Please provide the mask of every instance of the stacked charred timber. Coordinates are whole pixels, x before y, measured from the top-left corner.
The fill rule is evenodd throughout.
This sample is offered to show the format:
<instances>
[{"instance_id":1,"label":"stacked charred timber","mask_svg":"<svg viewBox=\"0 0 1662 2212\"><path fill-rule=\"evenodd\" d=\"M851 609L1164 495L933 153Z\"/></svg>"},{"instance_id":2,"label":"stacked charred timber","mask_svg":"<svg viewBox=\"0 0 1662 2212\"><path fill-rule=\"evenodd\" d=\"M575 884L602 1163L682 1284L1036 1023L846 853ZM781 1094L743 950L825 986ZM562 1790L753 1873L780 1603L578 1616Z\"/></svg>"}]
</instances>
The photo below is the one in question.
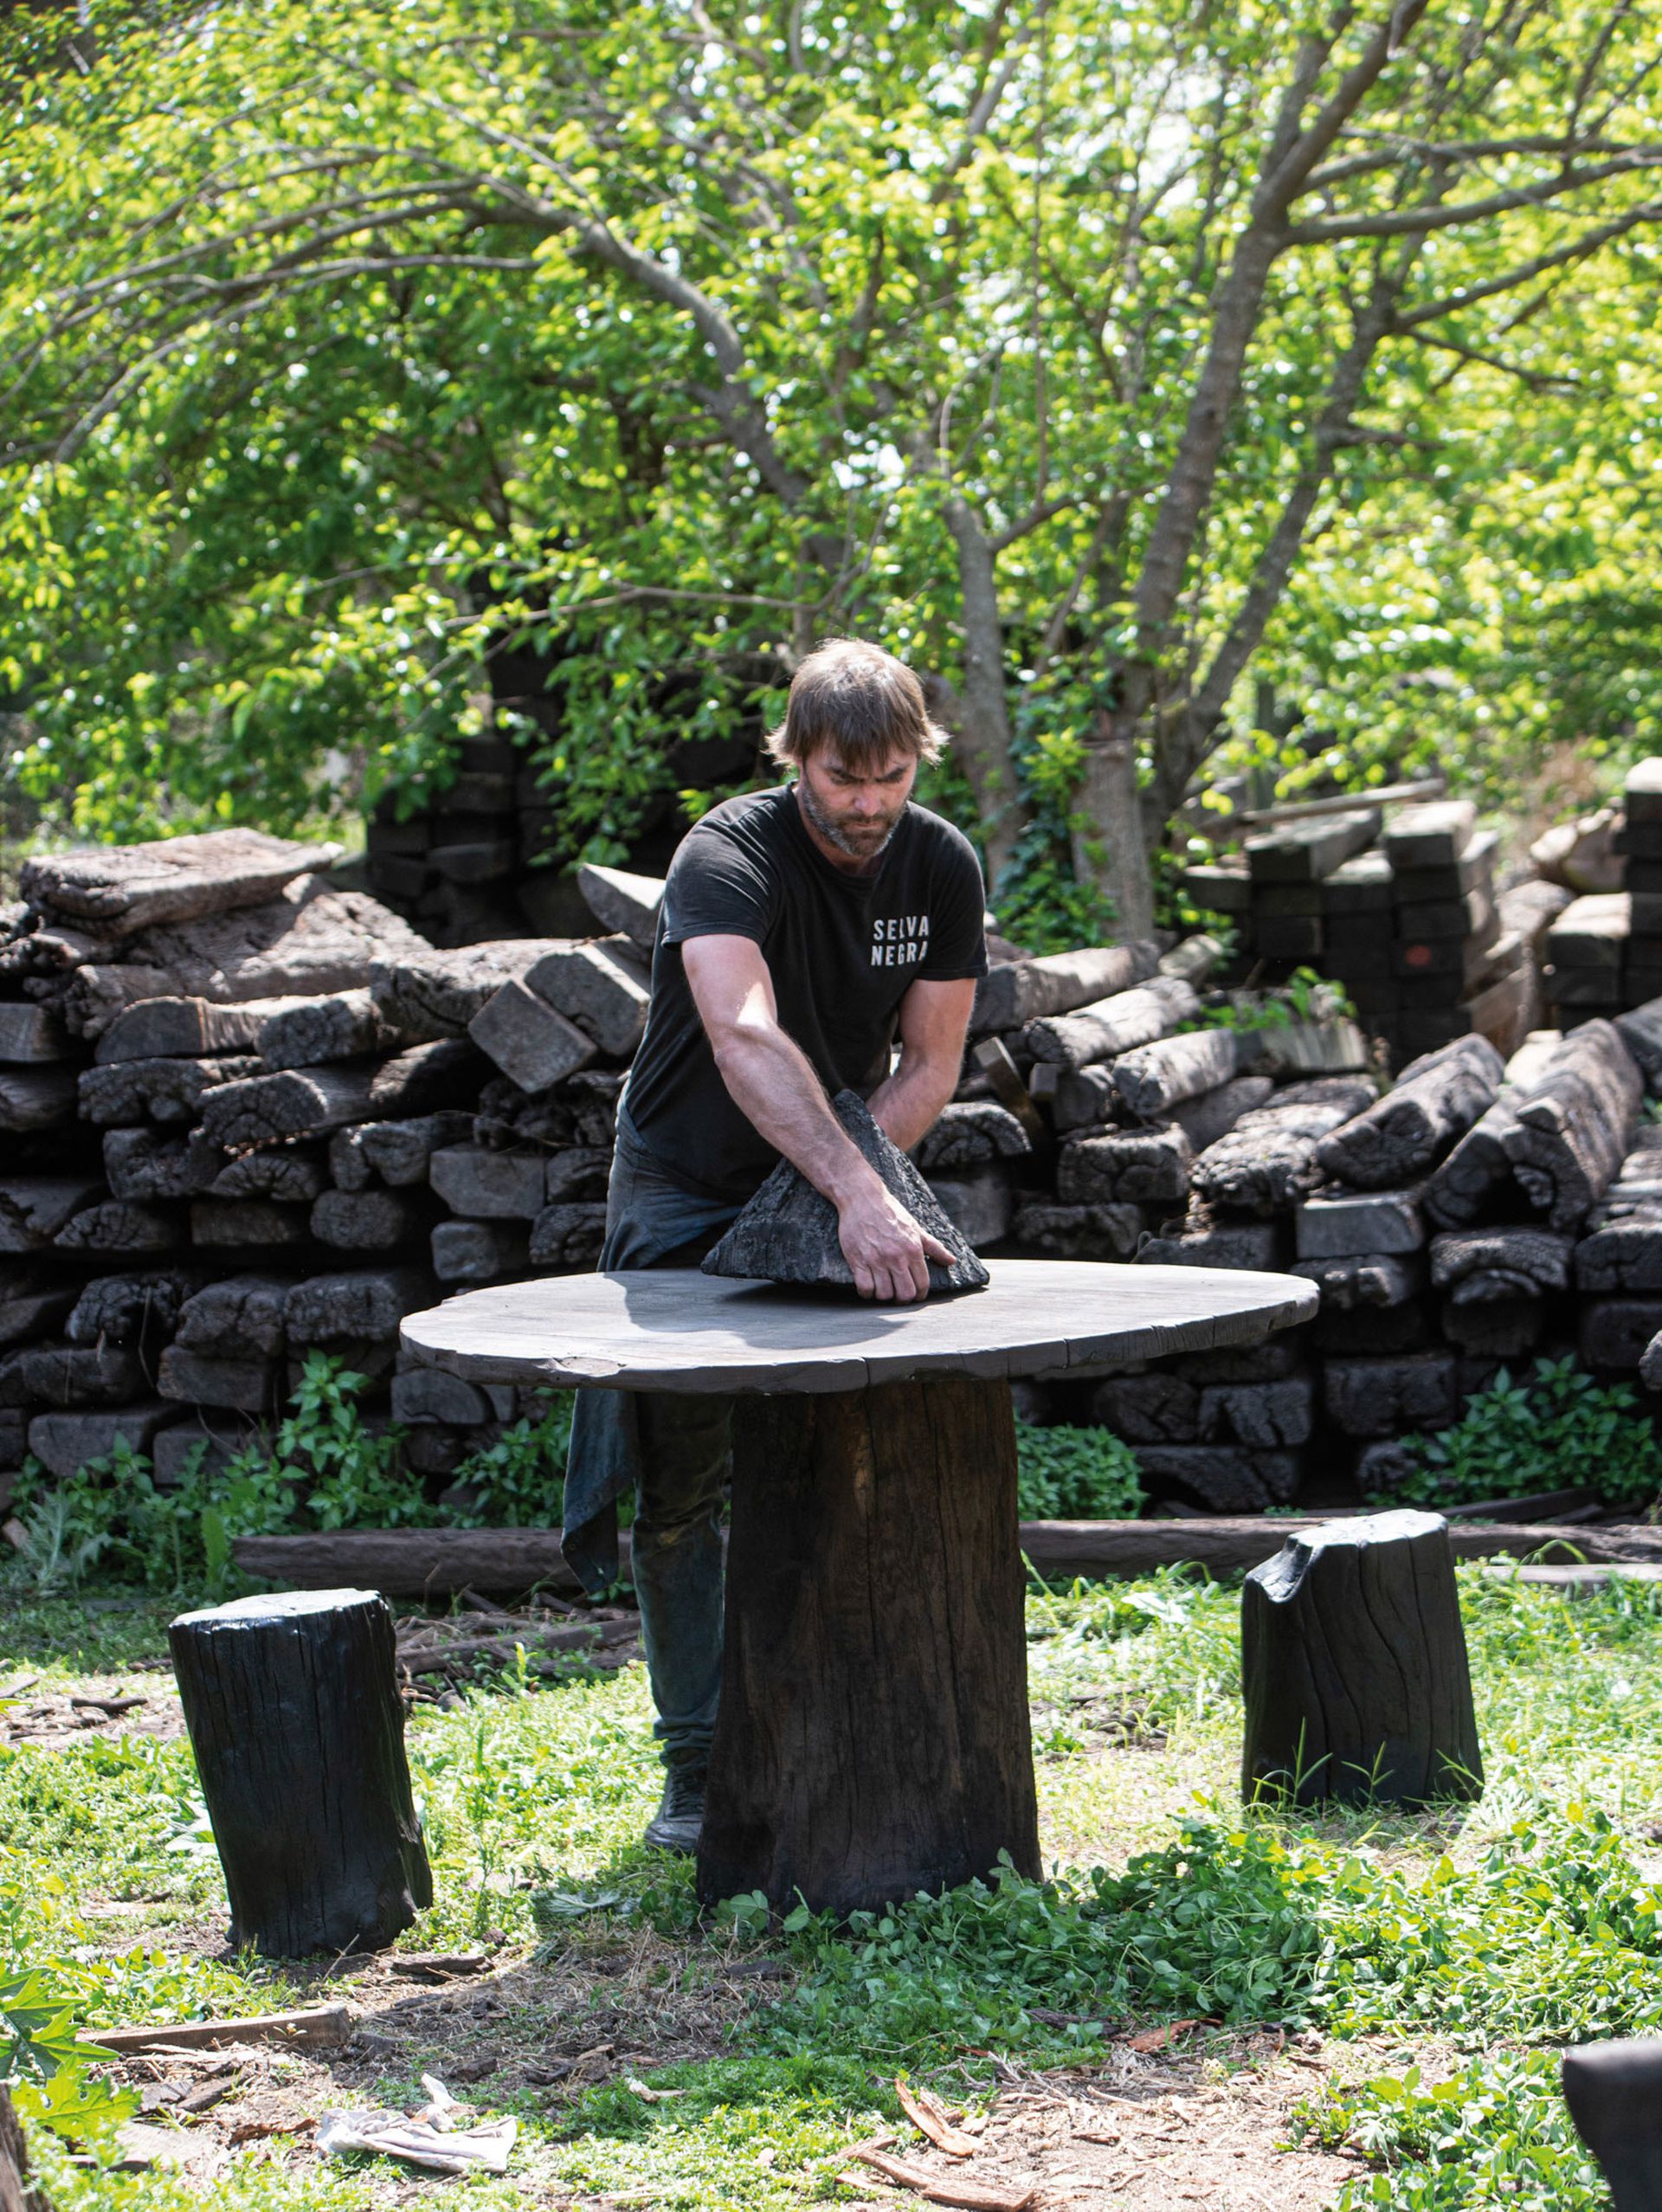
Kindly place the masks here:
<instances>
[{"instance_id":1,"label":"stacked charred timber","mask_svg":"<svg viewBox=\"0 0 1662 2212\"><path fill-rule=\"evenodd\" d=\"M0 917L0 1125L9 1140L0 1201L0 1490L29 1453L61 1479L126 1445L150 1456L164 1486L199 1447L222 1461L282 1408L308 1352L324 1349L371 1379L370 1409L410 1425L406 1449L416 1470L440 1482L459 1458L526 1409L512 1392L394 1372L400 1319L448 1289L512 1274L590 1266L598 1252L617 1098L645 1007L647 958L635 938L602 919L591 940L515 938L439 951L375 899L331 880L335 851L240 831L31 860L23 871L23 899ZM621 878L611 895L637 918L643 910Z\"/></svg>"},{"instance_id":2,"label":"stacked charred timber","mask_svg":"<svg viewBox=\"0 0 1662 2212\"><path fill-rule=\"evenodd\" d=\"M1370 1032L1384 1039L1395 1061L1412 1058L1462 1036L1483 1035L1509 1051L1537 1017L1535 932L1505 912L1493 885L1496 835L1478 829L1471 802L1444 800L1402 806L1387 816L1376 807L1316 814L1248 835L1240 857L1187 871L1185 886L1201 906L1231 914L1240 928L1245 958L1279 974L1304 964L1343 983Z\"/></svg>"},{"instance_id":3,"label":"stacked charred timber","mask_svg":"<svg viewBox=\"0 0 1662 2212\"><path fill-rule=\"evenodd\" d=\"M1639 760L1628 772L1620 804L1550 830L1530 848L1540 888L1549 883L1560 892L1559 907L1543 931L1544 982L1555 1022L1563 1029L1644 1005L1662 994L1662 758Z\"/></svg>"}]
</instances>

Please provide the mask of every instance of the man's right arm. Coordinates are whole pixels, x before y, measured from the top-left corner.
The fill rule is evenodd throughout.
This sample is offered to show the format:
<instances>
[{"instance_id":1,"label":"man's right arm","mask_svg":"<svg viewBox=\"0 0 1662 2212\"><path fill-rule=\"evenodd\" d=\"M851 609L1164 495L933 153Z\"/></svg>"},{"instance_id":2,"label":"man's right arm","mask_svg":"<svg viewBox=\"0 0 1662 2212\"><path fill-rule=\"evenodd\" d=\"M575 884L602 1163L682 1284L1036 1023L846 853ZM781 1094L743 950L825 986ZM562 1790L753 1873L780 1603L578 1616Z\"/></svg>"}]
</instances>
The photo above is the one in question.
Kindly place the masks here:
<instances>
[{"instance_id":1,"label":"man's right arm","mask_svg":"<svg viewBox=\"0 0 1662 2212\"><path fill-rule=\"evenodd\" d=\"M860 1295L883 1300L910 1301L927 1294L929 1259L950 1265L951 1255L892 1195L837 1122L811 1063L779 1023L770 976L760 948L752 939L736 936L704 935L681 945L684 969L718 1070L731 1096L759 1132L837 1208L840 1240Z\"/></svg>"}]
</instances>

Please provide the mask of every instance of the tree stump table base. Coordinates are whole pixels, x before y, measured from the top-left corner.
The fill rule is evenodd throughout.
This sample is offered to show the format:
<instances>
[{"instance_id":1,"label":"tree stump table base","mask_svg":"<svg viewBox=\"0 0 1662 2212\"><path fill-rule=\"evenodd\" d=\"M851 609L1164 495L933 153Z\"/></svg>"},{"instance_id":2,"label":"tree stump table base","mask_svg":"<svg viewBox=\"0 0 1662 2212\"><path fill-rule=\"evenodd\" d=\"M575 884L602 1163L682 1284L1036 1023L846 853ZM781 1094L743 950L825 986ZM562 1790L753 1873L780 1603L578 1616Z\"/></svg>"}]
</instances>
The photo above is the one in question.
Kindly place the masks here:
<instances>
[{"instance_id":1,"label":"tree stump table base","mask_svg":"<svg viewBox=\"0 0 1662 2212\"><path fill-rule=\"evenodd\" d=\"M1027 1702L1014 1426L1008 1384L940 1376L832 1394L741 1401L736 1422L725 1667L698 1869L699 1893L706 1902L761 1890L781 1910L802 1902L839 1915L995 1874L1004 1854L1020 1873L1038 1877L1040 1861Z\"/></svg>"}]
</instances>

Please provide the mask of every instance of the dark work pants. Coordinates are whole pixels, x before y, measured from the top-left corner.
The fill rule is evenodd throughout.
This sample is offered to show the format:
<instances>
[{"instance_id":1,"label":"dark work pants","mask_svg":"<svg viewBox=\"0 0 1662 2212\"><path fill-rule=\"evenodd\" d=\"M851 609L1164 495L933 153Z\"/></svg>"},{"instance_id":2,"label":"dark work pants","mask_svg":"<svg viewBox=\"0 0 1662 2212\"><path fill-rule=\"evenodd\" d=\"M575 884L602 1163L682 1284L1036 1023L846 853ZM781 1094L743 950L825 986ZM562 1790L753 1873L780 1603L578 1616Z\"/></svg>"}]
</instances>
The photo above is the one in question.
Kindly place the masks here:
<instances>
[{"instance_id":1,"label":"dark work pants","mask_svg":"<svg viewBox=\"0 0 1662 2212\"><path fill-rule=\"evenodd\" d=\"M587 1389L577 1390L567 1471L563 1549L569 1562L590 1590L603 1589L617 1571L615 1500L632 1487L638 1501L632 1537L633 1570L662 1758L666 1765L706 1764L718 1703L723 1649L723 1558L719 1519L731 1466L731 1397ZM659 1165L621 1113L609 1194L602 1271L696 1264L739 1210L739 1205L686 1190Z\"/></svg>"}]
</instances>

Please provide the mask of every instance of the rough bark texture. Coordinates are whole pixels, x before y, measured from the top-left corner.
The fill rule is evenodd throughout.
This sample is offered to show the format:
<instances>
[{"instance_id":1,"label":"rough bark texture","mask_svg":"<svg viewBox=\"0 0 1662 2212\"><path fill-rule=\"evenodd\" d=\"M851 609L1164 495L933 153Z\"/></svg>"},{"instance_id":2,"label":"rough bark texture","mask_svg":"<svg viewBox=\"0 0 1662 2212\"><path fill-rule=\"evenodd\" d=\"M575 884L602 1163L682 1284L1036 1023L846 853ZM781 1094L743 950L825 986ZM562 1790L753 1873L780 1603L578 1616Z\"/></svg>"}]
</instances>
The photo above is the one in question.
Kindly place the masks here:
<instances>
[{"instance_id":1,"label":"rough bark texture","mask_svg":"<svg viewBox=\"0 0 1662 2212\"><path fill-rule=\"evenodd\" d=\"M1238 1072L1239 1044L1235 1031L1213 1029L1172 1037L1129 1051L1113 1062L1114 1084L1126 1108L1139 1119L1150 1122L1164 1115L1179 1104L1190 1100L1233 1080Z\"/></svg>"},{"instance_id":2,"label":"rough bark texture","mask_svg":"<svg viewBox=\"0 0 1662 2212\"><path fill-rule=\"evenodd\" d=\"M460 1036L504 982L520 976L558 941L528 938L493 940L445 952L419 942L401 958L375 962L370 979L374 999L387 1020L404 1035L422 1039Z\"/></svg>"},{"instance_id":3,"label":"rough bark texture","mask_svg":"<svg viewBox=\"0 0 1662 2212\"><path fill-rule=\"evenodd\" d=\"M1004 1852L1024 1875L1040 1872L1027 1693L1014 1431L1008 1385L937 1376L865 1390L764 1398L741 1405L736 1427L725 1670L699 1862L699 1893L709 1900L759 1889L783 1910L801 1893L812 1908L842 1914L993 1876Z\"/></svg>"},{"instance_id":4,"label":"rough bark texture","mask_svg":"<svg viewBox=\"0 0 1662 2212\"><path fill-rule=\"evenodd\" d=\"M1008 1110L989 1100L950 1103L915 1150L918 1166L925 1174L967 1168L997 1160L1017 1158L1031 1153L1031 1139L1019 1120Z\"/></svg>"},{"instance_id":5,"label":"rough bark texture","mask_svg":"<svg viewBox=\"0 0 1662 2212\"><path fill-rule=\"evenodd\" d=\"M592 1061L597 1049L592 1038L520 978L511 977L504 981L467 1024L467 1034L493 1062L524 1091L535 1093L551 1088Z\"/></svg>"},{"instance_id":6,"label":"rough bark texture","mask_svg":"<svg viewBox=\"0 0 1662 2212\"><path fill-rule=\"evenodd\" d=\"M410 1791L391 1617L382 1598L369 1591L342 1590L306 1597L291 1593L244 1599L222 1608L180 1615L169 1628L170 1646L190 1735L230 1898L232 1946L251 1944L261 1957L285 1957L385 1948L432 1900L431 1877Z\"/></svg>"},{"instance_id":7,"label":"rough bark texture","mask_svg":"<svg viewBox=\"0 0 1662 2212\"><path fill-rule=\"evenodd\" d=\"M133 1126L148 1119L165 1123L191 1123L199 1120L203 1101L209 1091L254 1076L261 1064L251 1055L230 1057L131 1060L84 1070L79 1079L80 1116L97 1126Z\"/></svg>"},{"instance_id":8,"label":"rough bark texture","mask_svg":"<svg viewBox=\"0 0 1662 2212\"><path fill-rule=\"evenodd\" d=\"M853 1286L854 1275L840 1244L836 1209L789 1162L781 1161L703 1263L705 1274L792 1283ZM985 1267L937 1203L914 1165L886 1138L858 1094L845 1090L831 1104L848 1135L892 1194L922 1227L956 1255L950 1266L928 1262L931 1290L978 1288L990 1280ZM543 1235L540 1221L532 1251Z\"/></svg>"},{"instance_id":9,"label":"rough bark texture","mask_svg":"<svg viewBox=\"0 0 1662 2212\"><path fill-rule=\"evenodd\" d=\"M1093 948L1008 963L994 967L977 986L971 1025L972 1033L1006 1032L1045 1016L1069 1012L1141 983L1156 972L1159 948L1150 940L1140 939L1119 945Z\"/></svg>"},{"instance_id":10,"label":"rough bark texture","mask_svg":"<svg viewBox=\"0 0 1662 2212\"><path fill-rule=\"evenodd\" d=\"M1242 1659L1245 1717L1241 1788L1249 1802L1266 1789L1290 1793L1299 1803L1370 1801L1418 1807L1450 1796L1473 1798L1482 1792L1482 1765L1446 1525L1437 1515L1404 1511L1334 1522L1291 1538L1278 1557L1251 1570L1242 1593Z\"/></svg>"},{"instance_id":11,"label":"rough bark texture","mask_svg":"<svg viewBox=\"0 0 1662 2212\"><path fill-rule=\"evenodd\" d=\"M1102 1061L1166 1035L1199 1012L1199 1001L1192 983L1164 975L1153 977L1147 983L1105 997L1073 1013L1039 1018L1029 1026L1024 1041L1037 1060L1075 1069Z\"/></svg>"},{"instance_id":12,"label":"rough bark texture","mask_svg":"<svg viewBox=\"0 0 1662 2212\"><path fill-rule=\"evenodd\" d=\"M158 923L193 919L264 903L297 876L325 867L339 854L338 846L298 844L249 829L240 828L141 844L38 856L25 862L19 880L23 897L54 914L94 925L100 933L118 938Z\"/></svg>"},{"instance_id":13,"label":"rough bark texture","mask_svg":"<svg viewBox=\"0 0 1662 2212\"><path fill-rule=\"evenodd\" d=\"M1517 1180L1531 1203L1555 1229L1573 1229L1610 1184L1629 1148L1642 1099L1640 1074L1614 1026L1606 1021L1590 1021L1568 1035L1531 1091L1516 1101L1511 1125L1501 1132L1501 1142Z\"/></svg>"},{"instance_id":14,"label":"rough bark texture","mask_svg":"<svg viewBox=\"0 0 1662 2212\"><path fill-rule=\"evenodd\" d=\"M260 1026L257 1046L265 1067L274 1070L312 1067L390 1049L400 1042L399 1033L384 1019L366 988L321 996L273 1013Z\"/></svg>"},{"instance_id":15,"label":"rough bark texture","mask_svg":"<svg viewBox=\"0 0 1662 2212\"><path fill-rule=\"evenodd\" d=\"M1425 1174L1492 1104L1500 1089L1504 1065L1492 1045L1478 1035L1462 1039L1408 1064L1387 1095L1322 1141L1315 1151L1318 1165L1333 1179L1366 1190L1380 1190L1410 1182Z\"/></svg>"},{"instance_id":16,"label":"rough bark texture","mask_svg":"<svg viewBox=\"0 0 1662 2212\"><path fill-rule=\"evenodd\" d=\"M606 931L627 935L642 950L649 953L654 948L658 916L665 886L662 880L588 862L577 869L578 887L590 910Z\"/></svg>"},{"instance_id":17,"label":"rough bark texture","mask_svg":"<svg viewBox=\"0 0 1662 2212\"><path fill-rule=\"evenodd\" d=\"M22 2128L7 2091L0 2086L0 2212L51 2212L47 2201L40 2191L29 2186L29 2160Z\"/></svg>"},{"instance_id":18,"label":"rough bark texture","mask_svg":"<svg viewBox=\"0 0 1662 2212\"><path fill-rule=\"evenodd\" d=\"M1203 1151L1195 1164L1192 1186L1201 1199L1222 1209L1269 1215L1296 1202L1314 1188L1318 1174L1314 1158L1317 1143L1372 1103L1376 1087L1367 1077L1333 1076L1288 1087L1265 1106L1244 1114L1231 1132Z\"/></svg>"},{"instance_id":19,"label":"rough bark texture","mask_svg":"<svg viewBox=\"0 0 1662 2212\"><path fill-rule=\"evenodd\" d=\"M633 942L626 938L620 943L582 942L557 946L543 954L522 978L528 989L574 1022L609 1057L624 1060L632 1054L643 1035L650 996L647 978Z\"/></svg>"},{"instance_id":20,"label":"rough bark texture","mask_svg":"<svg viewBox=\"0 0 1662 2212\"><path fill-rule=\"evenodd\" d=\"M202 1127L209 1142L233 1154L306 1135L319 1134L355 1121L414 1116L460 1105L478 1091L482 1065L473 1048L462 1040L445 1040L413 1048L379 1064L366 1062L259 1075L220 1087L204 1104Z\"/></svg>"}]
</instances>

